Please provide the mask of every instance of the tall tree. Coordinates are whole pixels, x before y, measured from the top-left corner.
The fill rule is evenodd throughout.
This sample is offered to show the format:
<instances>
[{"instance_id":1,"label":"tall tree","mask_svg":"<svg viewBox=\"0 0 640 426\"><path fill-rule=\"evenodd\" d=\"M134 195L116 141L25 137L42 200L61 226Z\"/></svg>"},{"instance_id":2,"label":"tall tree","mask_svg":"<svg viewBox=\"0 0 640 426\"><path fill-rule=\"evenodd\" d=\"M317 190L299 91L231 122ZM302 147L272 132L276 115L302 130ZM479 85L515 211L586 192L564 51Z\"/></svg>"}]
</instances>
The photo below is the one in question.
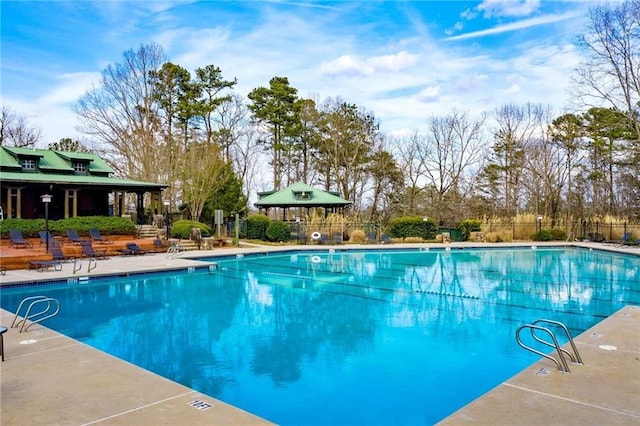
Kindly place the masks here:
<instances>
[{"instance_id":1,"label":"tall tree","mask_svg":"<svg viewBox=\"0 0 640 426\"><path fill-rule=\"evenodd\" d=\"M90 152L89 148L85 147L82 143L76 140L69 138L61 138L58 142L52 143L48 145L49 149L52 150L71 152Z\"/></svg>"},{"instance_id":2,"label":"tall tree","mask_svg":"<svg viewBox=\"0 0 640 426\"><path fill-rule=\"evenodd\" d=\"M300 106L297 96L297 89L291 87L287 77L273 77L269 83L269 88L261 87L252 90L247 96L252 102L249 106L256 120L267 125L270 138L265 143L267 148L272 154L272 161L274 189L280 189L283 177L289 170L285 169L285 164L291 164L290 157L294 152L292 142L296 132L299 128L298 124L299 120L298 114Z\"/></svg>"},{"instance_id":3,"label":"tall tree","mask_svg":"<svg viewBox=\"0 0 640 426\"><path fill-rule=\"evenodd\" d=\"M323 115L320 126L321 137L316 148L316 155L320 178L324 183L326 190L337 189L343 197L353 202L354 208L359 211L363 204L363 197L368 188L369 180L368 166L371 160L371 154L375 152L380 143L379 130L379 124L373 115L359 108L353 104L349 104L339 99L328 99L323 108Z\"/></svg>"},{"instance_id":4,"label":"tall tree","mask_svg":"<svg viewBox=\"0 0 640 426\"><path fill-rule=\"evenodd\" d=\"M124 51L121 63L108 65L103 72L100 84L91 89L80 98L74 109L79 116L83 131L92 136L104 146L104 156L121 176L155 182L164 181L165 170L162 163L162 156L158 155L159 137L159 127L157 106L153 98L154 87L149 78L149 73L159 68L165 61L165 53L158 44L141 45L137 50Z\"/></svg>"},{"instance_id":5,"label":"tall tree","mask_svg":"<svg viewBox=\"0 0 640 426\"><path fill-rule=\"evenodd\" d=\"M578 39L578 43L586 57L578 68L575 79L577 94L586 106L603 106L602 102L623 112L633 124L636 134L640 134L640 47L640 0L626 0L622 2L605 3L596 5L590 9L589 22L586 33Z\"/></svg>"},{"instance_id":6,"label":"tall tree","mask_svg":"<svg viewBox=\"0 0 640 426\"><path fill-rule=\"evenodd\" d=\"M526 148L537 130L541 128L539 124L545 115L545 107L528 103L524 105L508 104L498 107L495 111L495 119L497 123L497 129L494 135L493 151L488 166L491 171L487 170L486 176L499 177L502 183L501 194L502 213L507 216L519 213L523 205L521 197L522 185L522 173L524 169Z\"/></svg>"},{"instance_id":7,"label":"tall tree","mask_svg":"<svg viewBox=\"0 0 640 426\"><path fill-rule=\"evenodd\" d=\"M426 143L417 147L420 157L425 166L425 176L427 180L427 186L431 189L433 202L430 209L431 214L438 222L445 219L451 220L458 217L460 203L459 196L465 189L465 178L471 178L471 172L475 172L484 155L482 134L481 130L485 119L471 120L467 112L458 111L454 109L449 115L439 117L435 115L429 119Z\"/></svg>"},{"instance_id":8,"label":"tall tree","mask_svg":"<svg viewBox=\"0 0 640 426\"><path fill-rule=\"evenodd\" d=\"M237 83L237 79L231 80L224 80L220 68L213 65L208 65L203 68L197 68L195 71L196 80L195 84L199 87L200 97L198 103L198 110L204 124L205 137L207 142L211 142L216 132L214 112L222 105L232 100L232 94L223 94L225 90L233 88Z\"/></svg>"},{"instance_id":9,"label":"tall tree","mask_svg":"<svg viewBox=\"0 0 640 426\"><path fill-rule=\"evenodd\" d=\"M578 203L574 199L573 184L572 184L576 166L580 160L580 155L581 141L583 133L582 120L578 115L569 113L554 119L549 127L549 133L551 138L561 149L564 153L566 164L567 188L566 198L567 212L567 218L569 221L573 220L572 215L573 206Z\"/></svg>"}]
</instances>

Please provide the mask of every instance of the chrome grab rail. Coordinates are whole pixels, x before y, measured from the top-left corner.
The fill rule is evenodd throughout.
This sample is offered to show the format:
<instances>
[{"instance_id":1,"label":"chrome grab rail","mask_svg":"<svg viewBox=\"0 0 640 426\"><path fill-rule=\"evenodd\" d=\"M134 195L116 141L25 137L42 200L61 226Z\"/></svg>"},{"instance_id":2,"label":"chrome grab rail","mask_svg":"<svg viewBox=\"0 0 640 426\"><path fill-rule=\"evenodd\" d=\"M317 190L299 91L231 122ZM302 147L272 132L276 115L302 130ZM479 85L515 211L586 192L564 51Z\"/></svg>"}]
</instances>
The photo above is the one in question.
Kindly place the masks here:
<instances>
[{"instance_id":1,"label":"chrome grab rail","mask_svg":"<svg viewBox=\"0 0 640 426\"><path fill-rule=\"evenodd\" d=\"M560 371L566 372L570 372L569 368L563 355L560 349L559 345L555 336L549 329L542 327L528 324L519 327L516 331L516 339L518 344L523 348L539 355L543 357L553 361L557 366ZM520 332L526 328L533 330L538 330L543 331L549 334L554 342L556 348L559 356L559 361L555 358L524 344L520 338Z\"/></svg>"},{"instance_id":2,"label":"chrome grab rail","mask_svg":"<svg viewBox=\"0 0 640 426\"><path fill-rule=\"evenodd\" d=\"M545 319L538 319L531 324L536 325L542 323L554 325L562 328L565 333L566 337L572 348L574 354L562 348L560 348L562 352L566 354L571 358L572 362L576 363L583 364L583 363L576 346L571 336L567 327L562 323L558 321ZM534 331L532 329L532 337L537 341L550 347L554 347L551 343L547 342L535 335Z\"/></svg>"},{"instance_id":3,"label":"chrome grab rail","mask_svg":"<svg viewBox=\"0 0 640 426\"><path fill-rule=\"evenodd\" d=\"M33 325L53 317L57 315L60 310L60 305L58 300L56 299L44 296L31 296L33 297L28 297L22 300L19 305L11 325L12 328L20 326L20 333L29 329ZM25 313L21 320L17 321L18 318L23 306L27 301L31 301L27 308ZM31 311L34 306L47 302L46 307L39 311L32 313ZM52 312L52 306L55 305L55 310ZM28 320L32 322L28 325L26 325Z\"/></svg>"}]
</instances>

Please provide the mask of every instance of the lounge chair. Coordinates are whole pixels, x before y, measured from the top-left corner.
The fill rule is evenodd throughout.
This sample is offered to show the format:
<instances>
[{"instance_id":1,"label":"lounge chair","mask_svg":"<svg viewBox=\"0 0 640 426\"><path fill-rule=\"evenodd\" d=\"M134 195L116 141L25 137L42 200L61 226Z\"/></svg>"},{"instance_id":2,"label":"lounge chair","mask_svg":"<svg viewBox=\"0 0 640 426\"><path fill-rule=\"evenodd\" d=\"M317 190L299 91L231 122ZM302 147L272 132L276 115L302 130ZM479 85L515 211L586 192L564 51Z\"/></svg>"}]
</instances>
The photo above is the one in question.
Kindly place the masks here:
<instances>
[{"instance_id":1,"label":"lounge chair","mask_svg":"<svg viewBox=\"0 0 640 426\"><path fill-rule=\"evenodd\" d=\"M11 229L10 232L10 245L12 245L17 248L22 247L32 248L32 244L24 238L21 230L15 229Z\"/></svg>"},{"instance_id":2,"label":"lounge chair","mask_svg":"<svg viewBox=\"0 0 640 426\"><path fill-rule=\"evenodd\" d=\"M631 232L627 232L618 240L609 240L602 242L604 243L611 244L622 245L626 244L629 240L631 238L632 234Z\"/></svg>"},{"instance_id":3,"label":"lounge chair","mask_svg":"<svg viewBox=\"0 0 640 426\"><path fill-rule=\"evenodd\" d=\"M91 241L85 238L80 238L80 237L77 231L69 229L65 232L67 232L67 238L69 242L77 244L81 244L84 241Z\"/></svg>"},{"instance_id":4,"label":"lounge chair","mask_svg":"<svg viewBox=\"0 0 640 426\"><path fill-rule=\"evenodd\" d=\"M48 231L39 231L40 240L39 245L46 244L48 238L49 246L53 240L54 242L54 239L50 232Z\"/></svg>"},{"instance_id":5,"label":"lounge chair","mask_svg":"<svg viewBox=\"0 0 640 426\"><path fill-rule=\"evenodd\" d=\"M381 243L384 244L391 244L393 242L390 237L386 234L383 234L381 237Z\"/></svg>"},{"instance_id":6,"label":"lounge chair","mask_svg":"<svg viewBox=\"0 0 640 426\"><path fill-rule=\"evenodd\" d=\"M100 250L96 251L93 247L91 241L86 240L81 242L82 252L80 257L85 257L99 259L107 259L106 250Z\"/></svg>"},{"instance_id":7,"label":"lounge chair","mask_svg":"<svg viewBox=\"0 0 640 426\"><path fill-rule=\"evenodd\" d=\"M65 262L70 260L74 258L73 257L65 255L62 249L60 242L56 241L50 241L49 246L49 250L51 254L54 261Z\"/></svg>"},{"instance_id":8,"label":"lounge chair","mask_svg":"<svg viewBox=\"0 0 640 426\"><path fill-rule=\"evenodd\" d=\"M143 255L148 253L148 250L145 250L140 247L135 243L133 242L128 242L130 243L126 243L126 248L116 250L119 252L126 255Z\"/></svg>"},{"instance_id":9,"label":"lounge chair","mask_svg":"<svg viewBox=\"0 0 640 426\"><path fill-rule=\"evenodd\" d=\"M107 244L112 244L112 241L108 240L106 237L101 235L100 231L96 228L90 228L89 231L90 236L91 240L104 243Z\"/></svg>"},{"instance_id":10,"label":"lounge chair","mask_svg":"<svg viewBox=\"0 0 640 426\"><path fill-rule=\"evenodd\" d=\"M154 242L154 252L160 253L162 252L166 252L169 247L168 248L168 244L166 244L160 239L154 239L153 244Z\"/></svg>"},{"instance_id":11,"label":"lounge chair","mask_svg":"<svg viewBox=\"0 0 640 426\"><path fill-rule=\"evenodd\" d=\"M338 232L334 233L333 232L332 243L337 244L343 244L343 237L342 233Z\"/></svg>"},{"instance_id":12,"label":"lounge chair","mask_svg":"<svg viewBox=\"0 0 640 426\"><path fill-rule=\"evenodd\" d=\"M50 248L50 252L52 256L52 260L43 260L29 261L29 268L35 268L37 272L42 272L47 269L52 268L57 271L62 271L62 262L65 262L71 259L71 257L64 255L60 243L56 241L50 241L49 244Z\"/></svg>"},{"instance_id":13,"label":"lounge chair","mask_svg":"<svg viewBox=\"0 0 640 426\"><path fill-rule=\"evenodd\" d=\"M36 261L29 261L29 269L35 268L37 272L42 272L52 267L53 267L55 271L62 271L62 262L55 260L40 260Z\"/></svg>"},{"instance_id":14,"label":"lounge chair","mask_svg":"<svg viewBox=\"0 0 640 426\"><path fill-rule=\"evenodd\" d=\"M323 233L320 237L319 244L328 244L330 240L328 235Z\"/></svg>"},{"instance_id":15,"label":"lounge chair","mask_svg":"<svg viewBox=\"0 0 640 426\"><path fill-rule=\"evenodd\" d=\"M367 243L377 243L377 233L375 232L370 232L366 234L367 238Z\"/></svg>"}]
</instances>

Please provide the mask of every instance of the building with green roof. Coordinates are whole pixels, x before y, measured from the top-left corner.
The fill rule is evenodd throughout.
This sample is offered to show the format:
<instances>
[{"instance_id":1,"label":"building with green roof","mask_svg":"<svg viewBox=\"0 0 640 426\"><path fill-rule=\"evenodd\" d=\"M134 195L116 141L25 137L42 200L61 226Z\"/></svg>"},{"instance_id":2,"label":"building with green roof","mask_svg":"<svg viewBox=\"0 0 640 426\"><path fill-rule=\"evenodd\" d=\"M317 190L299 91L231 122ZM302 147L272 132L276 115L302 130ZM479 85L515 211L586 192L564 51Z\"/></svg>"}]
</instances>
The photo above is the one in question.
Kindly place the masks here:
<instances>
[{"instance_id":1,"label":"building with green roof","mask_svg":"<svg viewBox=\"0 0 640 426\"><path fill-rule=\"evenodd\" d=\"M104 160L94 153L78 152L67 152L50 150L0 146L0 205L5 218L24 218L29 219L43 217L45 209L42 200L44 194L53 196L49 205L49 217L54 219L81 216L96 216L121 215L127 213L126 201L128 192L136 194L136 204L135 208L138 219L144 216L144 194L151 193L149 209L160 211L160 195L167 185L113 177L115 172Z\"/></svg>"},{"instance_id":2,"label":"building with green roof","mask_svg":"<svg viewBox=\"0 0 640 426\"><path fill-rule=\"evenodd\" d=\"M303 183L299 182L284 189L257 193L259 200L254 204L259 210L268 212L272 208L283 208L283 220L286 220L287 211L292 208L305 208L308 210L312 208L324 208L326 213L341 211L346 207L353 203L340 197L338 192L326 191L315 188Z\"/></svg>"}]
</instances>

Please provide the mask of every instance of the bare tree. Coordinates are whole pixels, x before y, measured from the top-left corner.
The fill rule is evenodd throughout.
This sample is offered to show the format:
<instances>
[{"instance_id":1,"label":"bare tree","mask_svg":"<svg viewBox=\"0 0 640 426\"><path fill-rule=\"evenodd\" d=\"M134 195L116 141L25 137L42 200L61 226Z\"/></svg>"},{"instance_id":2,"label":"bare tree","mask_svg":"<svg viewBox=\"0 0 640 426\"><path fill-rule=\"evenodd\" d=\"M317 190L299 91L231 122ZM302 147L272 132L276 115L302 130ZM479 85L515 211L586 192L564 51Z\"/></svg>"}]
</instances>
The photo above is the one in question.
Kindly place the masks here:
<instances>
[{"instance_id":1,"label":"bare tree","mask_svg":"<svg viewBox=\"0 0 640 426\"><path fill-rule=\"evenodd\" d=\"M586 34L579 38L578 43L587 57L579 66L574 81L579 99L587 106L602 106L603 102L626 113L635 126L636 134L640 134L640 48L640 0L628 0L609 4L600 4L590 9L589 24Z\"/></svg>"},{"instance_id":2,"label":"bare tree","mask_svg":"<svg viewBox=\"0 0 640 426\"><path fill-rule=\"evenodd\" d=\"M0 113L0 146L33 147L39 140L41 136L41 130L30 125L24 117L18 114L10 108L6 106L2 106Z\"/></svg>"},{"instance_id":3,"label":"bare tree","mask_svg":"<svg viewBox=\"0 0 640 426\"><path fill-rule=\"evenodd\" d=\"M431 213L437 221L457 219L462 194L465 190L465 176L476 170L484 155L482 135L482 127L485 120L484 116L477 120L471 120L466 112L461 112L454 109L449 115L440 117L434 116L429 119L426 143L417 147L421 160L424 164L427 190L431 195L432 202Z\"/></svg>"},{"instance_id":4,"label":"bare tree","mask_svg":"<svg viewBox=\"0 0 640 426\"><path fill-rule=\"evenodd\" d=\"M539 137L540 125L545 114L545 107L528 103L523 105L511 104L506 104L495 109L495 119L497 123L497 128L494 134L494 140L493 151L486 167L484 173L493 177L495 183L501 181L502 213L508 216L519 213L523 206L522 192L523 186L522 176L525 164L525 157L527 150L527 144L535 138Z\"/></svg>"},{"instance_id":5,"label":"bare tree","mask_svg":"<svg viewBox=\"0 0 640 426\"><path fill-rule=\"evenodd\" d=\"M80 119L83 131L100 141L105 148L104 154L111 165L121 176L157 182L167 180L167 172L162 165L162 155L159 151L161 136L159 130L157 106L153 98L153 86L149 78L150 71L158 69L166 60L164 50L157 44L141 45L137 51L129 50L123 53L123 59L121 63L110 65L103 71L100 85L91 89L80 98L74 108Z\"/></svg>"},{"instance_id":6,"label":"bare tree","mask_svg":"<svg viewBox=\"0 0 640 426\"><path fill-rule=\"evenodd\" d=\"M401 138L397 138L393 140L396 156L398 160L398 164L403 174L405 187L402 208L403 213L411 215L418 214L420 208L418 199L425 190L424 184L426 177L426 165L423 158L420 154L422 147L426 142L422 138L417 131L412 134Z\"/></svg>"}]
</instances>

